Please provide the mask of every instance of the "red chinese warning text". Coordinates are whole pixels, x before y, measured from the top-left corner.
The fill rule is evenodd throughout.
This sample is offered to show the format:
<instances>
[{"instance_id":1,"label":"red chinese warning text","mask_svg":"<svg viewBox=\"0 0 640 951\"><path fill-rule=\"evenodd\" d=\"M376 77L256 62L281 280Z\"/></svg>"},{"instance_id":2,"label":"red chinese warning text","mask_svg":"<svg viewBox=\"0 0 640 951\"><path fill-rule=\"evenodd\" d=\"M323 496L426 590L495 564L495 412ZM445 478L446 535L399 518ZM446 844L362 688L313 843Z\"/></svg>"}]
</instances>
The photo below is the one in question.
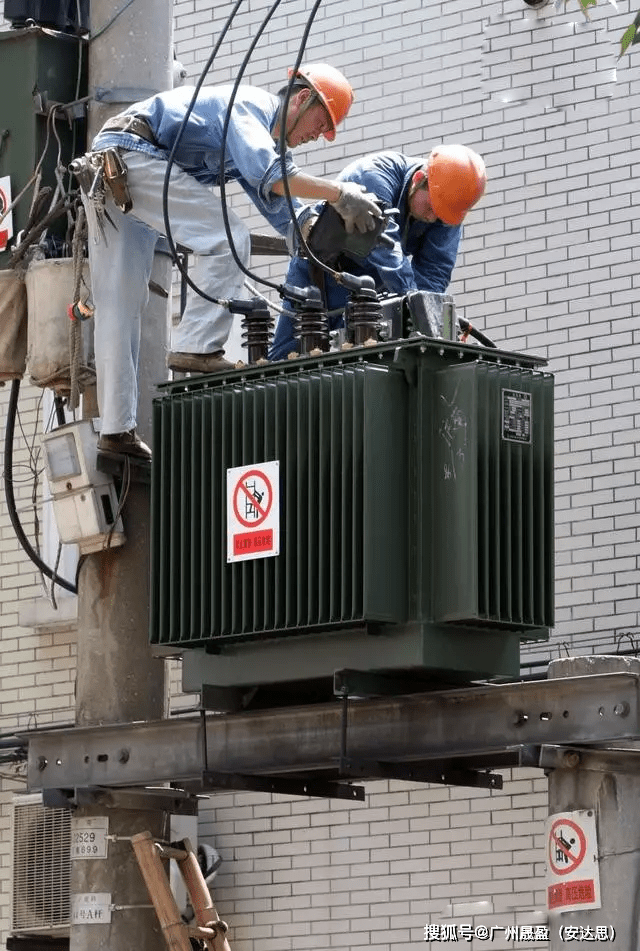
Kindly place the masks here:
<instances>
[{"instance_id":1,"label":"red chinese warning text","mask_svg":"<svg viewBox=\"0 0 640 951\"><path fill-rule=\"evenodd\" d=\"M552 885L548 889L548 908L552 909L569 905L584 904L595 902L595 886L593 880L576 880L578 881L564 882Z\"/></svg>"},{"instance_id":2,"label":"red chinese warning text","mask_svg":"<svg viewBox=\"0 0 640 951\"><path fill-rule=\"evenodd\" d=\"M271 550L273 549L273 529L237 534L233 536L234 553L236 556Z\"/></svg>"}]
</instances>

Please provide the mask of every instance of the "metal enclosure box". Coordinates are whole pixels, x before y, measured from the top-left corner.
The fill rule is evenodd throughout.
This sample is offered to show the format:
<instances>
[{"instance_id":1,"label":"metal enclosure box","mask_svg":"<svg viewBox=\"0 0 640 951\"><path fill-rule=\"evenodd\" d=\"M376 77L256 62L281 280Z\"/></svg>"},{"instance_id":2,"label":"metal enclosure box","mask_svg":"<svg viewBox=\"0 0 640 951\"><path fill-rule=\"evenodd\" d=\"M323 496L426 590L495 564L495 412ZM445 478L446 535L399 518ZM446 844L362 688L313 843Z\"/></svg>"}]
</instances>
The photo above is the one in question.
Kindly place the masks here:
<instances>
[{"instance_id":1,"label":"metal enclosure box","mask_svg":"<svg viewBox=\"0 0 640 951\"><path fill-rule=\"evenodd\" d=\"M60 540L64 543L77 543L82 554L98 551L124 544L123 524L119 514L119 501L112 476L99 471L97 461L97 438L91 419L61 425L43 436L45 466L52 498L54 514Z\"/></svg>"},{"instance_id":2,"label":"metal enclosure box","mask_svg":"<svg viewBox=\"0 0 640 951\"><path fill-rule=\"evenodd\" d=\"M151 643L184 651L185 689L273 684L286 685L324 681L342 667L456 681L519 674L519 641L547 638L553 618L553 378L526 357L441 341L412 339L168 384L153 405ZM278 460L280 479L280 548L277 556L227 564L227 469Z\"/></svg>"},{"instance_id":3,"label":"metal enclosure box","mask_svg":"<svg viewBox=\"0 0 640 951\"><path fill-rule=\"evenodd\" d=\"M0 32L0 82L2 109L2 130L4 134L0 148L0 177L10 176L13 200L31 178L42 154L46 150L42 168L42 186L56 187L55 170L59 147L61 163L66 166L74 156L85 150L85 123L83 119L71 122L65 111L56 111L55 133L51 128L47 139L47 105L72 103L87 94L87 42L77 37L44 31L37 27L23 29ZM33 192L31 188L13 210L13 227L14 237L27 223ZM8 266L9 250L0 253L0 269ZM67 219L63 216L58 225L63 234Z\"/></svg>"}]
</instances>

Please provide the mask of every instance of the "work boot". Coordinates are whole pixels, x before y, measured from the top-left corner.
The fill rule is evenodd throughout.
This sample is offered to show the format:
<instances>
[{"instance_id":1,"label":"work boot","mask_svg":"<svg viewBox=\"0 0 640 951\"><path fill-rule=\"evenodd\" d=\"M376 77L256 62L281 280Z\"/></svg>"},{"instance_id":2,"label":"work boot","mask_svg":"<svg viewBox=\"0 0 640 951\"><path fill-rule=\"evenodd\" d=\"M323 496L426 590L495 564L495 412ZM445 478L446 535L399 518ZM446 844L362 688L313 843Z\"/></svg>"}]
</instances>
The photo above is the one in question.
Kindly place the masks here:
<instances>
[{"instance_id":1,"label":"work boot","mask_svg":"<svg viewBox=\"0 0 640 951\"><path fill-rule=\"evenodd\" d=\"M169 352L167 359L168 368L175 371L188 372L211 373L234 369L234 364L225 359L223 350L202 354L182 352Z\"/></svg>"},{"instance_id":2,"label":"work boot","mask_svg":"<svg viewBox=\"0 0 640 951\"><path fill-rule=\"evenodd\" d=\"M152 457L152 453L150 447L141 440L137 434L135 428L127 432L112 434L101 435L98 440L98 450L113 453L130 456L130 457L146 461L150 461Z\"/></svg>"}]
</instances>

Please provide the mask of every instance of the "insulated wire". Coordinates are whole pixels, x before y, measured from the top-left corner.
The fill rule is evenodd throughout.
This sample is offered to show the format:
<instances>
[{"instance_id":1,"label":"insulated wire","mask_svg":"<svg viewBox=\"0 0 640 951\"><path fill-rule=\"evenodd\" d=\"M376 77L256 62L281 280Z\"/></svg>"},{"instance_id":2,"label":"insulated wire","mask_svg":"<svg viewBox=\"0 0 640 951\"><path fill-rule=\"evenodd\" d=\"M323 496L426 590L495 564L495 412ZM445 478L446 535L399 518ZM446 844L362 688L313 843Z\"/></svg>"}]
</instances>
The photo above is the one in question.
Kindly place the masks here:
<instances>
[{"instance_id":1,"label":"insulated wire","mask_svg":"<svg viewBox=\"0 0 640 951\"><path fill-rule=\"evenodd\" d=\"M117 20L120 15L126 11L131 4L136 0L127 0L127 2L119 9L113 15L96 33L90 32L90 41L92 41L100 36Z\"/></svg>"},{"instance_id":2,"label":"insulated wire","mask_svg":"<svg viewBox=\"0 0 640 951\"><path fill-rule=\"evenodd\" d=\"M270 300L266 295L261 293L258 289L247 280L245 280L244 285L251 294L251 295L259 298L274 312L281 315L284 311L284 308Z\"/></svg>"},{"instance_id":3,"label":"insulated wire","mask_svg":"<svg viewBox=\"0 0 640 951\"><path fill-rule=\"evenodd\" d=\"M195 86L193 94L177 133L175 140L168 156L162 195L163 216L166 236L173 261L185 282L198 294L205 299L213 303L219 303L218 299L207 294L195 284L189 276L185 265L180 261L172 235L168 209L168 194L171 170L173 166L176 151L200 90L218 52L224 38L230 27L243 0L236 0L211 53Z\"/></svg>"},{"instance_id":4,"label":"insulated wire","mask_svg":"<svg viewBox=\"0 0 640 951\"><path fill-rule=\"evenodd\" d=\"M289 186L286 164L284 157L285 137L286 130L283 123L281 123L279 140L281 168L284 193L296 234L309 259L319 267L339 282L341 277L338 272L328 266L313 254L303 236L299 225L293 204ZM307 21L297 56L284 98L283 111L286 118L291 92L296 80L296 75L303 57L311 28L322 0L316 0Z\"/></svg>"},{"instance_id":5,"label":"insulated wire","mask_svg":"<svg viewBox=\"0 0 640 951\"><path fill-rule=\"evenodd\" d=\"M7 414L7 420L5 434L4 461L4 470L3 475L5 487L5 495L10 519L16 535L22 547L29 557L42 573L62 587L76 595L78 587L58 576L40 557L31 544L24 531L17 510L15 499L13 481L13 447L20 379L13 379L11 388Z\"/></svg>"},{"instance_id":6,"label":"insulated wire","mask_svg":"<svg viewBox=\"0 0 640 951\"><path fill-rule=\"evenodd\" d=\"M58 142L59 147L57 164L60 164L62 146L55 127L55 115L56 110L63 107L59 104L55 104L50 107L47 115L46 128L46 137L44 147L36 165L32 176L25 185L0 216L0 225L4 219L15 207L38 177L48 149L52 131ZM82 58L82 40L79 40L79 52L78 71L76 81L76 102L80 102L79 93L81 80ZM73 150L75 155L76 123L73 123ZM80 24L80 13L79 0L77 0L78 22ZM38 196L34 195L34 200Z\"/></svg>"},{"instance_id":7,"label":"insulated wire","mask_svg":"<svg viewBox=\"0 0 640 951\"><path fill-rule=\"evenodd\" d=\"M202 297L213 303L220 303L219 299L209 295L196 285L189 276L186 268L180 260L172 237L168 211L168 193L170 173L174 160L176 150L206 75L212 64L223 40L243 0L237 0L224 26L213 50L201 74L169 155L163 188L163 215L166 235L173 261L188 286ZM265 17L241 64L228 106L222 135L220 187L222 212L226 235L235 262L244 273L253 279L281 293L283 287L261 277L244 266L237 253L229 225L224 174L224 165L228 128L233 104L240 83L256 45L268 23L282 0L275 0ZM295 69L288 88L288 94L284 111L286 126L286 107L295 78L295 74L300 64L314 17L322 0L316 0L312 13L307 21ZM281 161L284 166L285 188L288 198L290 212L297 226L287 180L283 126L281 121L281 134L280 139Z\"/></svg>"},{"instance_id":8,"label":"insulated wire","mask_svg":"<svg viewBox=\"0 0 640 951\"><path fill-rule=\"evenodd\" d=\"M247 280L245 280L244 285L250 292L254 296L259 297L273 311L278 314L286 313L290 314L290 309L286 307L276 304L265 295L260 292ZM327 311L327 317L332 318L340 316L344 313L344 308L337 308L332 310Z\"/></svg>"},{"instance_id":9,"label":"insulated wire","mask_svg":"<svg viewBox=\"0 0 640 951\"><path fill-rule=\"evenodd\" d=\"M51 133L50 120L49 122L50 112L46 124L46 137L43 149L39 159L35 167L34 172L23 188L7 207L0 216L0 224L19 202L28 190L37 180L48 149ZM38 195L34 194L34 201Z\"/></svg>"},{"instance_id":10,"label":"insulated wire","mask_svg":"<svg viewBox=\"0 0 640 951\"><path fill-rule=\"evenodd\" d=\"M228 132L234 101L243 76L249 63L252 54L269 21L280 4L281 0L275 0L265 16L239 68L229 101L223 127L221 147L221 168L220 183L221 207L226 235L233 257L240 270L254 280L281 293L283 287L263 278L249 270L239 258L230 228L226 198L225 169L226 147ZM282 151L284 141L283 128L286 132L286 104L281 110L280 126L281 126L279 147ZM284 155L281 151L281 163L285 164ZM294 207L290 200L290 210Z\"/></svg>"}]
</instances>

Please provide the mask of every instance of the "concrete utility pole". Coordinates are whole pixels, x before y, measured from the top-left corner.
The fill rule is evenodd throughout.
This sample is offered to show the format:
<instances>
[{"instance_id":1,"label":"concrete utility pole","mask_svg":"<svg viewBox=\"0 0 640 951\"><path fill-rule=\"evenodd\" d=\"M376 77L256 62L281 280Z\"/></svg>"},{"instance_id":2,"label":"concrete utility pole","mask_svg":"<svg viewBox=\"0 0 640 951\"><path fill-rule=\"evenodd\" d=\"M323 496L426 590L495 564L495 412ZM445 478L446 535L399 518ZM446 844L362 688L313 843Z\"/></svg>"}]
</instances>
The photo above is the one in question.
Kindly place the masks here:
<instances>
[{"instance_id":1,"label":"concrete utility pole","mask_svg":"<svg viewBox=\"0 0 640 951\"><path fill-rule=\"evenodd\" d=\"M149 486L134 480L130 485L123 513L126 545L89 556L80 571L79 586L76 724L82 726L163 718L167 714L164 661L152 657L148 643L149 515ZM74 813L73 826L79 841L91 841L91 824L108 818L106 857L73 858L71 874L72 907L84 909L73 916L69 951L158 951L163 941L129 838L144 830L161 839L169 836L167 799L114 791L83 800ZM89 47L89 142L105 120L130 104L172 85L173 4L165 0L127 7L118 0L92 0L90 25L95 36ZM151 403L156 383L166 378L165 358L168 299L151 292L149 304L143 317L139 382L140 391L139 430L143 439L151 441ZM171 266L168 257L156 259L153 280L170 291Z\"/></svg>"},{"instance_id":2,"label":"concrete utility pole","mask_svg":"<svg viewBox=\"0 0 640 951\"><path fill-rule=\"evenodd\" d=\"M584 909L550 914L550 951L560 951L568 945L558 932L561 927L571 926L597 934L597 929L615 929L615 938L607 941L607 947L629 950L640 946L640 821L637 811L640 800L640 750L635 742L627 742L618 748L566 751L562 757L560 767L551 769L549 776L549 815L587 809L596 815L597 848L601 901L601 909ZM551 679L610 673L625 673L640 674L640 659L615 656L568 657L550 662L548 675ZM602 717L610 716L610 711L602 707ZM615 715L624 716L625 711L615 710Z\"/></svg>"}]
</instances>

